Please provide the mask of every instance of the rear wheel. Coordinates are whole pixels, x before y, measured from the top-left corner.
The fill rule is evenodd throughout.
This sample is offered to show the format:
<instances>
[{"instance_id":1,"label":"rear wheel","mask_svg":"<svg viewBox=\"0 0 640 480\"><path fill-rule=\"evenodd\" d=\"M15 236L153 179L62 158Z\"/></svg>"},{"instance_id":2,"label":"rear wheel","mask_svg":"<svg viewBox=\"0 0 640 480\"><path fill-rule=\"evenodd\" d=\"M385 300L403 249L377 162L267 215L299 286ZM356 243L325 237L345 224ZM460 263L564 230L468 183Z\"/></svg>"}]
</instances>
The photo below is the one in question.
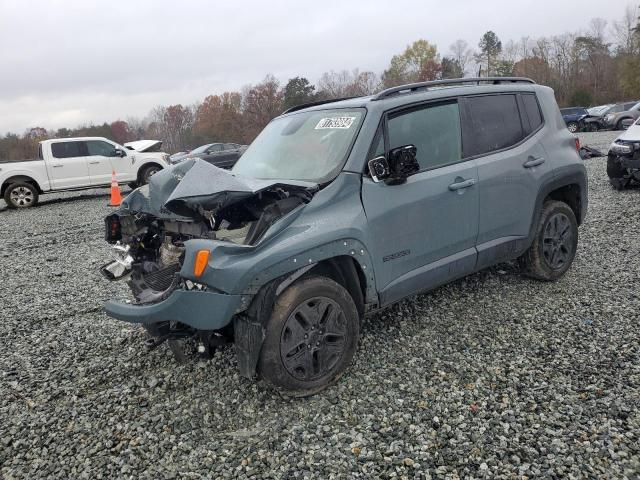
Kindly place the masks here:
<instances>
[{"instance_id":1,"label":"rear wheel","mask_svg":"<svg viewBox=\"0 0 640 480\"><path fill-rule=\"evenodd\" d=\"M609 178L610 183L614 189L618 190L622 190L626 188L630 182L630 178L628 176L628 172L620 164L618 157L610 154L607 159L607 174Z\"/></svg>"},{"instance_id":2,"label":"rear wheel","mask_svg":"<svg viewBox=\"0 0 640 480\"><path fill-rule=\"evenodd\" d=\"M359 334L359 317L353 300L345 288L329 278L317 276L304 278L295 283L285 290L276 301L267 328L266 337L261 350L258 369L263 379L290 395L297 396L305 396L315 394L335 382L350 364L356 351Z\"/></svg>"},{"instance_id":3,"label":"rear wheel","mask_svg":"<svg viewBox=\"0 0 640 480\"><path fill-rule=\"evenodd\" d=\"M532 245L519 260L524 273L539 280L550 281L559 279L570 267L576 254L578 239L578 226L574 213L570 207L563 202L553 200L545 202L540 218Z\"/></svg>"},{"instance_id":4,"label":"rear wheel","mask_svg":"<svg viewBox=\"0 0 640 480\"><path fill-rule=\"evenodd\" d=\"M576 133L578 130L578 126L577 122L569 122L567 125L568 130L572 133Z\"/></svg>"},{"instance_id":5,"label":"rear wheel","mask_svg":"<svg viewBox=\"0 0 640 480\"><path fill-rule=\"evenodd\" d=\"M38 201L38 193L37 189L33 184L26 182L17 182L8 186L4 194L4 198L9 208L27 208L36 205Z\"/></svg>"}]
</instances>

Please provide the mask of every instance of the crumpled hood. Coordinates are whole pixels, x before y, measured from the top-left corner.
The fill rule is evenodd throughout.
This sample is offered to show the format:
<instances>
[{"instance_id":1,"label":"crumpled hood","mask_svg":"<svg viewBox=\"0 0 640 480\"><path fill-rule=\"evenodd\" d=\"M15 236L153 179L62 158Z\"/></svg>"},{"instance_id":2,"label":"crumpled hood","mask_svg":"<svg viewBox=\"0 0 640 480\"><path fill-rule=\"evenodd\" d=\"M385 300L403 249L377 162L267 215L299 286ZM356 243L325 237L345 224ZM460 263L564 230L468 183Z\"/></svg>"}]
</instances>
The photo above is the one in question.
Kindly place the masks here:
<instances>
[{"instance_id":1,"label":"crumpled hood","mask_svg":"<svg viewBox=\"0 0 640 480\"><path fill-rule=\"evenodd\" d=\"M146 152L150 149L160 144L161 145L163 141L155 140L140 140L124 143L124 146L138 152Z\"/></svg>"},{"instance_id":2,"label":"crumpled hood","mask_svg":"<svg viewBox=\"0 0 640 480\"><path fill-rule=\"evenodd\" d=\"M193 218L194 214L204 216L205 212L213 214L222 208L253 196L262 191L275 187L305 189L316 189L318 184L293 180L258 179L237 176L228 170L222 169L200 159L190 159L165 169L152 176L148 185L138 188L125 198L121 208L134 212L142 212L151 214L159 218Z\"/></svg>"},{"instance_id":3,"label":"crumpled hood","mask_svg":"<svg viewBox=\"0 0 640 480\"><path fill-rule=\"evenodd\" d=\"M640 142L640 126L634 123L625 131L614 140L614 142L619 140L623 141L632 142Z\"/></svg>"}]
</instances>

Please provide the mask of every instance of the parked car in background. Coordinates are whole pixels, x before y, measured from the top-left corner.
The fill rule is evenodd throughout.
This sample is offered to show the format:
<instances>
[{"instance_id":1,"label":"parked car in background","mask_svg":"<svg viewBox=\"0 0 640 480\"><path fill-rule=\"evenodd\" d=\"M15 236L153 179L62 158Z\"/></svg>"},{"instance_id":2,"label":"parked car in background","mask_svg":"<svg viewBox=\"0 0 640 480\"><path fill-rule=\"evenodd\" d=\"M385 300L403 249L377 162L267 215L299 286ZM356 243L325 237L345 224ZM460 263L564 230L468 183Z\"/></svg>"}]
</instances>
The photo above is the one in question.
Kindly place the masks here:
<instances>
[{"instance_id":1,"label":"parked car in background","mask_svg":"<svg viewBox=\"0 0 640 480\"><path fill-rule=\"evenodd\" d=\"M233 143L212 143L201 146L182 156L175 157L171 157L171 163L177 163L189 159L201 159L221 168L229 169L234 165L247 148L247 146Z\"/></svg>"},{"instance_id":2,"label":"parked car in background","mask_svg":"<svg viewBox=\"0 0 640 480\"><path fill-rule=\"evenodd\" d=\"M171 155L170 155L169 159L170 163L174 164L179 162L182 159L186 158L186 155L191 152L188 149L187 151L183 151L177 152Z\"/></svg>"},{"instance_id":3,"label":"parked car in background","mask_svg":"<svg viewBox=\"0 0 640 480\"><path fill-rule=\"evenodd\" d=\"M0 162L0 193L4 198L9 208L26 208L36 205L41 194L55 191L78 190L109 186L112 180L113 171L118 182L139 185L146 184L152 175L169 165L167 154L138 152L126 148L110 140L100 137L83 137L78 138L53 139L40 142L37 158L17 161Z\"/></svg>"},{"instance_id":4,"label":"parked car in background","mask_svg":"<svg viewBox=\"0 0 640 480\"><path fill-rule=\"evenodd\" d=\"M578 143L561 121L553 91L524 78L486 78L442 80L395 87L370 96L296 106L270 122L229 172L195 158L159 173L147 187L137 189L105 221L105 236L119 258L100 269L109 280L128 279L134 302L109 301L106 306L107 315L126 322L143 324L152 337L148 344L152 349L168 339L177 356L182 356L179 339L197 343L197 351L204 355L226 340L235 342L240 374L252 378L256 375L292 395L312 395L335 381L350 364L357 347L362 318L368 313L501 262L518 259L524 274L543 281L557 280L568 271L577 252L579 227L586 215L588 199L586 169L578 154Z\"/></svg>"},{"instance_id":5,"label":"parked car in background","mask_svg":"<svg viewBox=\"0 0 640 480\"><path fill-rule=\"evenodd\" d=\"M640 102L628 102L624 103L618 104L613 107L604 115L603 120L604 125L606 129L621 130L628 128L632 123L640 117Z\"/></svg>"},{"instance_id":6,"label":"parked car in background","mask_svg":"<svg viewBox=\"0 0 640 480\"><path fill-rule=\"evenodd\" d=\"M585 107L570 107L568 108L564 108L560 110L564 121L568 129L571 133L575 133L582 129L584 119L590 115Z\"/></svg>"},{"instance_id":7,"label":"parked car in background","mask_svg":"<svg viewBox=\"0 0 640 480\"><path fill-rule=\"evenodd\" d=\"M607 174L611 184L615 189L620 190L624 189L634 182L640 183L640 118L634 123L612 143L608 153L607 166Z\"/></svg>"},{"instance_id":8,"label":"parked car in background","mask_svg":"<svg viewBox=\"0 0 640 480\"><path fill-rule=\"evenodd\" d=\"M587 109L588 116L582 120L582 126L581 130L584 131L591 132L601 130L605 128L603 119L605 114L608 113L611 108L614 107L614 104L609 104L592 107Z\"/></svg>"}]
</instances>

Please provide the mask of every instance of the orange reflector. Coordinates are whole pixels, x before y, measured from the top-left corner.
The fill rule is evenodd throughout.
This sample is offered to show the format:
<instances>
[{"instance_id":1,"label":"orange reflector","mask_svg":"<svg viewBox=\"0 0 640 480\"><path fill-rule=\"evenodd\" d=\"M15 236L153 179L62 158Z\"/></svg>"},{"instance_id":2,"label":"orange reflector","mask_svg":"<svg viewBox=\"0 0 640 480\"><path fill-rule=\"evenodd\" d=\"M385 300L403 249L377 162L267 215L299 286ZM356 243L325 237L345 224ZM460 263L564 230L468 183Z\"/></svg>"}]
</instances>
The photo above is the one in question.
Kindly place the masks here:
<instances>
[{"instance_id":1,"label":"orange reflector","mask_svg":"<svg viewBox=\"0 0 640 480\"><path fill-rule=\"evenodd\" d=\"M204 272L208 263L210 252L209 250L199 250L196 255L194 267L194 275L199 278Z\"/></svg>"}]
</instances>

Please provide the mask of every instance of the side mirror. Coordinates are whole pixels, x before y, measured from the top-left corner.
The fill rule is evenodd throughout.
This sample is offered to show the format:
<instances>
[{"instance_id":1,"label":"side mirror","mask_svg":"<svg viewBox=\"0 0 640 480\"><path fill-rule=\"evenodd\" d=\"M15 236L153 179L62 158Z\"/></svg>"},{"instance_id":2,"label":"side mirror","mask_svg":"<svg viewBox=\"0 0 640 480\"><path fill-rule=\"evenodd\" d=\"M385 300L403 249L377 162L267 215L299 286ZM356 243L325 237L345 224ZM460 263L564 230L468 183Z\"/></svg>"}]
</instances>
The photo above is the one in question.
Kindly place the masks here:
<instances>
[{"instance_id":1,"label":"side mirror","mask_svg":"<svg viewBox=\"0 0 640 480\"><path fill-rule=\"evenodd\" d=\"M420 167L416 157L417 153L417 148L413 145L407 145L390 150L389 155L389 166L390 174L387 181L388 184L397 184L404 183L408 177L416 173L420 170Z\"/></svg>"},{"instance_id":2,"label":"side mirror","mask_svg":"<svg viewBox=\"0 0 640 480\"><path fill-rule=\"evenodd\" d=\"M124 150L117 148L114 151L114 155L112 156L124 158L127 154Z\"/></svg>"},{"instance_id":3,"label":"side mirror","mask_svg":"<svg viewBox=\"0 0 640 480\"><path fill-rule=\"evenodd\" d=\"M371 177L373 181L377 183L382 181L389 177L390 173L388 164L384 156L380 156L369 160L368 165L369 172Z\"/></svg>"}]
</instances>

